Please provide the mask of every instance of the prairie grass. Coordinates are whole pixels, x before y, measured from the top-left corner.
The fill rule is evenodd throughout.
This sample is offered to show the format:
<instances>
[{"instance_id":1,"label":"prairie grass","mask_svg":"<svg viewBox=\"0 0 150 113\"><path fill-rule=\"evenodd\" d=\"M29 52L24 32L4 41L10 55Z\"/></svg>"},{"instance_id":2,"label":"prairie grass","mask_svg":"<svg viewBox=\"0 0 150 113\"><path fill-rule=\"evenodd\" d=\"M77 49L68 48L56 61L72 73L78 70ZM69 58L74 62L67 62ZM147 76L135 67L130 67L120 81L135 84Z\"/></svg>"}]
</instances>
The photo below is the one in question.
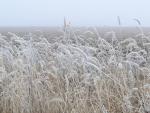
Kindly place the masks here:
<instances>
[{"instance_id":1,"label":"prairie grass","mask_svg":"<svg viewBox=\"0 0 150 113\"><path fill-rule=\"evenodd\" d=\"M108 32L105 36L109 36L109 40L102 37L100 35L96 30L89 30L80 34L76 34L72 28L69 26L64 28L63 33L60 37L54 37L50 39L47 37L42 36L36 37L32 34L25 36L19 36L13 33L9 33L9 36L0 35L0 113L150 113L150 51L149 47L150 43L147 41L142 41L142 46L140 40L144 37L139 35L137 39L126 37L126 39L117 39L120 37L116 37L115 32ZM150 40L150 37L146 36L145 40Z\"/></svg>"}]
</instances>

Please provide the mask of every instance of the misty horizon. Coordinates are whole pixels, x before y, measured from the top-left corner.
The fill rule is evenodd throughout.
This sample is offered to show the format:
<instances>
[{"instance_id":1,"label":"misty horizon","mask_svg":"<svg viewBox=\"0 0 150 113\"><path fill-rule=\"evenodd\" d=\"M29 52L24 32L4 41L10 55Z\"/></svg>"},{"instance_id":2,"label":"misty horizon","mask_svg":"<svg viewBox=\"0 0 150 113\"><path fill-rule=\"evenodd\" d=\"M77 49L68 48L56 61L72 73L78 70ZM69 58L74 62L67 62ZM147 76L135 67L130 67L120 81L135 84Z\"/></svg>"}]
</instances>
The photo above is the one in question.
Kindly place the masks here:
<instances>
[{"instance_id":1,"label":"misty horizon","mask_svg":"<svg viewBox=\"0 0 150 113\"><path fill-rule=\"evenodd\" d=\"M1 1L0 8L1 8L0 13L1 22L0 20L0 26L62 26L63 24L64 16L68 22L69 21L70 21L72 26L118 26L118 22L117 18L118 16L120 17L120 21L122 26L137 26L137 23L132 19L136 18L141 22L141 26L150 26L150 16L147 16L150 9L149 5L150 1L144 0L140 0L138 1L134 0L130 1L128 0L124 1L116 0L111 1L107 0L84 0L80 1L80 0L73 1L65 0L61 1L57 0L54 1L50 0L21 0L23 1L17 0L4 0L6 1Z\"/></svg>"}]
</instances>

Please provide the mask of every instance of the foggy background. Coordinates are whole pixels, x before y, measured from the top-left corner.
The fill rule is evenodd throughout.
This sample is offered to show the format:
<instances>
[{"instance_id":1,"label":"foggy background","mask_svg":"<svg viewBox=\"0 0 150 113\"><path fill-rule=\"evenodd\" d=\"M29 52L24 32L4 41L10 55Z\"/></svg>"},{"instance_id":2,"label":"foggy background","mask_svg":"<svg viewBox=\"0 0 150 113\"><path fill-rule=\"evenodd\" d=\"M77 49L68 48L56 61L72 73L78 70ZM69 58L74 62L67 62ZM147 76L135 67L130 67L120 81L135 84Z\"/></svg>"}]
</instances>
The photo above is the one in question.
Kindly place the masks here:
<instances>
[{"instance_id":1,"label":"foggy background","mask_svg":"<svg viewBox=\"0 0 150 113\"><path fill-rule=\"evenodd\" d=\"M125 26L135 26L138 24L132 19L134 18L138 18L141 22L142 26L150 26L150 17L149 13L150 9L149 4L150 6L150 1L148 0L0 0L0 27L5 26L59 26L63 25L63 21L65 16L68 21L70 21L73 26L118 26L117 17L118 16L120 17L122 25Z\"/></svg>"}]
</instances>

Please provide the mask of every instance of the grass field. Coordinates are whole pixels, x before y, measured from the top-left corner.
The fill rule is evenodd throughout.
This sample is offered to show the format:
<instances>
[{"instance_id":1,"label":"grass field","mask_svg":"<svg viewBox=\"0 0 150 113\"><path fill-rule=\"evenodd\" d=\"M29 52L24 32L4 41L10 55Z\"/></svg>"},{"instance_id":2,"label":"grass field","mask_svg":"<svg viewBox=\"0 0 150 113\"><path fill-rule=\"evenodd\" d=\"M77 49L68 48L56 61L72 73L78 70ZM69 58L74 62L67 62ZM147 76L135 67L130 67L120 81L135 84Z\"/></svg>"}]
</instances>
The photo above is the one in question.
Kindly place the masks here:
<instances>
[{"instance_id":1,"label":"grass field","mask_svg":"<svg viewBox=\"0 0 150 113\"><path fill-rule=\"evenodd\" d=\"M150 113L150 28L124 27L102 27L90 28L82 27L78 28L72 27L67 27L63 28L59 27L52 28L46 27L14 28L0 28L0 106L0 113Z\"/></svg>"}]
</instances>

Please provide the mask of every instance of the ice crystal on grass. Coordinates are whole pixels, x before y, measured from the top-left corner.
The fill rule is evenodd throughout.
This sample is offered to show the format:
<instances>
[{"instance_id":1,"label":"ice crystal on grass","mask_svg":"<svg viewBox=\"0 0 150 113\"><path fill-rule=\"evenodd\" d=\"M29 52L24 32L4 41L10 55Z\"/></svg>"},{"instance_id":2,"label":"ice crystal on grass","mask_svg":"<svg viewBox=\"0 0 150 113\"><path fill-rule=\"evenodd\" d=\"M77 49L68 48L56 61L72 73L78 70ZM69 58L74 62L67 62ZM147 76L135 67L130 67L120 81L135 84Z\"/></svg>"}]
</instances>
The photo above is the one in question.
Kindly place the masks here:
<instances>
[{"instance_id":1,"label":"ice crystal on grass","mask_svg":"<svg viewBox=\"0 0 150 113\"><path fill-rule=\"evenodd\" d=\"M94 31L89 29L86 31L79 29L77 34L73 27L68 26L63 30L61 30L61 35L55 36L52 34L45 36L42 31L38 32L29 33L23 36L10 32L5 36L1 34L0 37L0 113L149 113L150 103L150 89L149 85L150 81L150 72L149 68L150 64L150 60L149 37L145 36L139 36L141 39L127 38L118 40L115 32L108 32L102 38L96 28Z\"/></svg>"}]
</instances>

